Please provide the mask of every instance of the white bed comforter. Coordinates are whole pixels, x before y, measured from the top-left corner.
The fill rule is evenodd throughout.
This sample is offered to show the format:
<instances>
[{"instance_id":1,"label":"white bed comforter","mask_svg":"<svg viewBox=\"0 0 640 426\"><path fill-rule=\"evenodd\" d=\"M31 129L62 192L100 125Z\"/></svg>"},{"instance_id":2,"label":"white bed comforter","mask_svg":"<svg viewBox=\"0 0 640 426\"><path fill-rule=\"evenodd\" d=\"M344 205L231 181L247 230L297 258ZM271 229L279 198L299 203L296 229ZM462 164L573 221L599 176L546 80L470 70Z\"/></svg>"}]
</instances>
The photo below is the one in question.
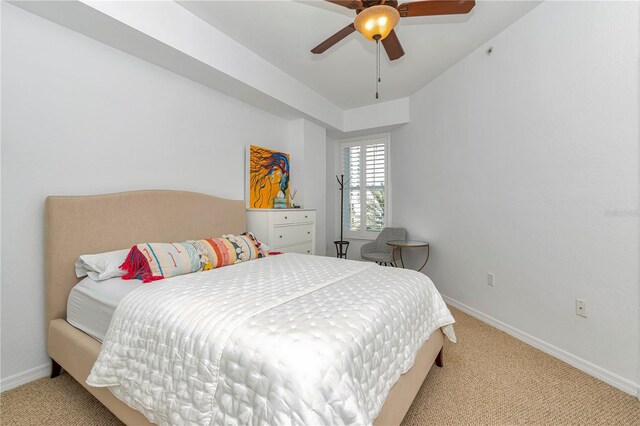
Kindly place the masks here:
<instances>
[{"instance_id":1,"label":"white bed comforter","mask_svg":"<svg viewBox=\"0 0 640 426\"><path fill-rule=\"evenodd\" d=\"M180 276L147 285L129 294L118 305L96 362L87 381L90 386L107 387L121 400L141 412L153 423L174 425L249 424L370 424L378 414L392 386L412 365L417 352L430 334L440 327L451 340L455 341L452 316L429 278L416 272L318 256L287 254L204 272Z\"/></svg>"}]
</instances>

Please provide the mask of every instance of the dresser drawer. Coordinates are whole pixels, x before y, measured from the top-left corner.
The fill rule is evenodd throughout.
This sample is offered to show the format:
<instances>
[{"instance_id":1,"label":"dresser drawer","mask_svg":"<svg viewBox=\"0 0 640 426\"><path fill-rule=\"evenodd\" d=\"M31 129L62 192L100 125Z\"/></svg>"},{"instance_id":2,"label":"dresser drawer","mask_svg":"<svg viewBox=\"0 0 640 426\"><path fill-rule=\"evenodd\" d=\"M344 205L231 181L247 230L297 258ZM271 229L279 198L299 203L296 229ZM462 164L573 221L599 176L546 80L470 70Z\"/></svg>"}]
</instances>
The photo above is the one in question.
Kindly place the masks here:
<instances>
[{"instance_id":1,"label":"dresser drawer","mask_svg":"<svg viewBox=\"0 0 640 426\"><path fill-rule=\"evenodd\" d=\"M308 243L300 244L286 247L279 250L285 253L292 253L309 254L313 254L313 246L311 242Z\"/></svg>"},{"instance_id":2,"label":"dresser drawer","mask_svg":"<svg viewBox=\"0 0 640 426\"><path fill-rule=\"evenodd\" d=\"M288 226L275 226L273 229L273 239L272 246L275 248L279 248L285 246L307 242L311 242L313 239L313 235L314 225L290 225Z\"/></svg>"},{"instance_id":3,"label":"dresser drawer","mask_svg":"<svg viewBox=\"0 0 640 426\"><path fill-rule=\"evenodd\" d=\"M300 209L248 209L247 214L247 230L253 232L260 241L266 243L273 251L292 252L315 255L316 236L315 232L316 210L308 209L304 210Z\"/></svg>"},{"instance_id":4,"label":"dresser drawer","mask_svg":"<svg viewBox=\"0 0 640 426\"><path fill-rule=\"evenodd\" d=\"M311 223L315 221L315 211L295 211L287 210L289 211L277 212L272 212L272 221L273 225L282 225L298 223Z\"/></svg>"}]
</instances>

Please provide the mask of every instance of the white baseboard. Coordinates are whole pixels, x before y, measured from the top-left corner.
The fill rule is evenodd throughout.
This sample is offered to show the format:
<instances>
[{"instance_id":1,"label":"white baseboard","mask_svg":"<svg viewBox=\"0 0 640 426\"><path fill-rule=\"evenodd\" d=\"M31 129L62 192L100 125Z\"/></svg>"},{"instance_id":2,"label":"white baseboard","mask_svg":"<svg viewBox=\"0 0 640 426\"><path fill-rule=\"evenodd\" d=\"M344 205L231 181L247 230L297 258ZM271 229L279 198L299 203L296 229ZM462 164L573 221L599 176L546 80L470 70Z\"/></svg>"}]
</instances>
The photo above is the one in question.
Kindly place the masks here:
<instances>
[{"instance_id":1,"label":"white baseboard","mask_svg":"<svg viewBox=\"0 0 640 426\"><path fill-rule=\"evenodd\" d=\"M51 370L51 366L50 362L42 365L35 367L14 375L4 378L0 380L0 393L22 385L41 378L49 376Z\"/></svg>"},{"instance_id":2,"label":"white baseboard","mask_svg":"<svg viewBox=\"0 0 640 426\"><path fill-rule=\"evenodd\" d=\"M640 399L640 385L607 370L542 340L481 312L463 303L442 294L442 296L445 302L458 309L536 348L552 356L557 358L582 371L614 387Z\"/></svg>"}]
</instances>

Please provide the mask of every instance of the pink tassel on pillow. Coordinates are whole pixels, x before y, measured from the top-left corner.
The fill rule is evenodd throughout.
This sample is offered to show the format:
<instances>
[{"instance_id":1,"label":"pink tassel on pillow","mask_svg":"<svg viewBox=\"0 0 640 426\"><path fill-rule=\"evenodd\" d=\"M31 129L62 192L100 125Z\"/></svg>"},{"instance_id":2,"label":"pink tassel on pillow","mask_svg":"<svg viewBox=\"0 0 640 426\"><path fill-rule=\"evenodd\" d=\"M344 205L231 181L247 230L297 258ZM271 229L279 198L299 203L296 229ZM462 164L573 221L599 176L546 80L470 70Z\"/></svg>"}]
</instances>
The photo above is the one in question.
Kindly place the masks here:
<instances>
[{"instance_id":1,"label":"pink tassel on pillow","mask_svg":"<svg viewBox=\"0 0 640 426\"><path fill-rule=\"evenodd\" d=\"M127 256L125 261L119 268L127 271L127 275L121 276L123 280L140 279L144 283L149 283L153 281L160 280L164 278L163 276L153 276L151 268L147 259L137 246L133 246Z\"/></svg>"}]
</instances>

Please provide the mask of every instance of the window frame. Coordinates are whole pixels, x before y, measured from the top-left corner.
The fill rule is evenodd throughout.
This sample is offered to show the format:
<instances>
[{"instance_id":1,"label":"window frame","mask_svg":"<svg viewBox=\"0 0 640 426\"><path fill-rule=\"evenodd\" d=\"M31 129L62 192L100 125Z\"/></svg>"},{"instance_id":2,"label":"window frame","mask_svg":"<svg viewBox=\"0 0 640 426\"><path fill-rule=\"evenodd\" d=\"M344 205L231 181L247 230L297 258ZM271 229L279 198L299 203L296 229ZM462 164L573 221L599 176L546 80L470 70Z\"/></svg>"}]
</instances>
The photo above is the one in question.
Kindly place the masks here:
<instances>
[{"instance_id":1,"label":"window frame","mask_svg":"<svg viewBox=\"0 0 640 426\"><path fill-rule=\"evenodd\" d=\"M385 147L385 159L384 206L384 221L383 228L388 226L391 222L391 195L390 164L390 133L384 133L339 140L338 161L338 166L341 174L343 174L345 165L344 160L343 150L348 147L361 146L361 161L366 157L366 146L376 144L383 143ZM348 229L344 229L344 239L375 240L381 231L366 231L366 213L361 213L361 228L365 228L358 231L352 231ZM361 167L360 176L360 196L361 204L366 211L366 167ZM340 215L340 193L338 190L337 203L337 207L338 215ZM348 193L345 202L345 206L348 206ZM338 224L343 227L343 222ZM361 164L367 164L366 161ZM345 175L345 179L349 178Z\"/></svg>"}]
</instances>

